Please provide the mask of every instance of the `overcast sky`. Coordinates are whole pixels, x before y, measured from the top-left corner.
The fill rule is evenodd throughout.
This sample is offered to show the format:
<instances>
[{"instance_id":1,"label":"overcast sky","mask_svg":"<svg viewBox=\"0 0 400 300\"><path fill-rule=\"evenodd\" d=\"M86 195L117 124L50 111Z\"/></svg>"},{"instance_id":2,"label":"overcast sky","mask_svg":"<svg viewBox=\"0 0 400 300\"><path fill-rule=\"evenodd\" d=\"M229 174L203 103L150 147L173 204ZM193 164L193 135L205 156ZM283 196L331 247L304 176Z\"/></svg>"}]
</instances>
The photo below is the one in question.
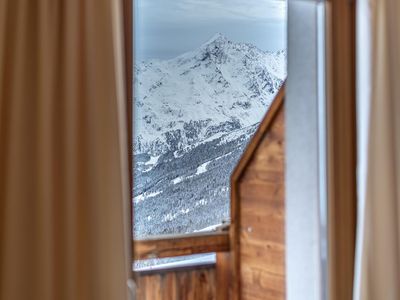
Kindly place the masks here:
<instances>
[{"instance_id":1,"label":"overcast sky","mask_svg":"<svg viewBox=\"0 0 400 300\"><path fill-rule=\"evenodd\" d=\"M285 48L286 30L286 2L282 0L136 0L135 15L135 53L137 61L152 58L158 58L163 59L175 57L180 54L197 48L219 31L233 41L251 43L264 50L280 50Z\"/></svg>"}]
</instances>

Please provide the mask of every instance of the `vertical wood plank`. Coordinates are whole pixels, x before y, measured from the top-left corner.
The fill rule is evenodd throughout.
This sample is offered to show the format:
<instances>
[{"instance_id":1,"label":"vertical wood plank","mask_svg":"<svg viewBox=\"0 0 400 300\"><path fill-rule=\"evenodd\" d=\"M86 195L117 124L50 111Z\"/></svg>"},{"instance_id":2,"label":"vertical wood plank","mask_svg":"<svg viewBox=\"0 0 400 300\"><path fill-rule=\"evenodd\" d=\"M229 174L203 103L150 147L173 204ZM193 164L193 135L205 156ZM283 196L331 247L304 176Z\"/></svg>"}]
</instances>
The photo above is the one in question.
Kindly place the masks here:
<instances>
[{"instance_id":1,"label":"vertical wood plank","mask_svg":"<svg viewBox=\"0 0 400 300\"><path fill-rule=\"evenodd\" d=\"M216 271L214 267L210 268L201 268L180 270L146 274L142 274L138 273L136 277L137 279L138 288L137 299L140 300L214 300L218 299L216 281L217 283Z\"/></svg>"},{"instance_id":2,"label":"vertical wood plank","mask_svg":"<svg viewBox=\"0 0 400 300\"><path fill-rule=\"evenodd\" d=\"M230 253L226 252L217 253L216 276L217 300L227 300L232 299L231 278L231 257Z\"/></svg>"}]
</instances>

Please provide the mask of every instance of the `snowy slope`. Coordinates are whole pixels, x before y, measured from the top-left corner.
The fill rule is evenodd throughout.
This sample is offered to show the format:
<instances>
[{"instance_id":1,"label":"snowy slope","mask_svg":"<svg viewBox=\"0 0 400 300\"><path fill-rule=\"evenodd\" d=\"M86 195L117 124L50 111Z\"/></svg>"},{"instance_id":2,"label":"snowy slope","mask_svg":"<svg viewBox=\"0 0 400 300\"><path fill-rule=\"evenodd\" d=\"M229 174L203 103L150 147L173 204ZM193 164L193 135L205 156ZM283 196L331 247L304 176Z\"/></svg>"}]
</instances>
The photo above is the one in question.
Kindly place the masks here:
<instances>
[{"instance_id":1,"label":"snowy slope","mask_svg":"<svg viewBox=\"0 0 400 300\"><path fill-rule=\"evenodd\" d=\"M204 230L218 224L229 221L229 179L232 171L251 137L258 127L259 122L250 126L236 130L213 139L207 139L178 157L167 153L160 156L150 169L143 163L136 161L135 170L135 185L134 192L135 218L134 229L137 238L144 238L152 235L169 234L181 234Z\"/></svg>"},{"instance_id":2,"label":"snowy slope","mask_svg":"<svg viewBox=\"0 0 400 300\"><path fill-rule=\"evenodd\" d=\"M221 34L217 34L197 49L170 60L151 60L138 64L135 69L135 150L135 154L145 153L155 157L170 151L188 151L194 147L200 142L217 134L227 133L259 122L266 111L285 76L285 67L286 53L282 51L274 53L264 52L249 44L236 43L229 40Z\"/></svg>"}]
</instances>

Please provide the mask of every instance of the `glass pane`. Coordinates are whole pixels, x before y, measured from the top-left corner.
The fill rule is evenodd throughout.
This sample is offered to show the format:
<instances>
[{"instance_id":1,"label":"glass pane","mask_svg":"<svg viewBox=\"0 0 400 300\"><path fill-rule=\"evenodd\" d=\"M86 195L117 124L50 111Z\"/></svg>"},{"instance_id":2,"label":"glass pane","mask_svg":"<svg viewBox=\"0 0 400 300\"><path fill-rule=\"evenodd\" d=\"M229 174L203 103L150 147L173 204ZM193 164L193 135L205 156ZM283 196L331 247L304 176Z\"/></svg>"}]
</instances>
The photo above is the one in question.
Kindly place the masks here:
<instances>
[{"instance_id":1,"label":"glass pane","mask_svg":"<svg viewBox=\"0 0 400 300\"><path fill-rule=\"evenodd\" d=\"M135 215L134 228L136 238L144 238L151 235L188 233L211 230L220 225L229 222L230 175L284 80L286 73L286 2L279 0L137 0L135 4L134 129L134 199Z\"/></svg>"}]
</instances>

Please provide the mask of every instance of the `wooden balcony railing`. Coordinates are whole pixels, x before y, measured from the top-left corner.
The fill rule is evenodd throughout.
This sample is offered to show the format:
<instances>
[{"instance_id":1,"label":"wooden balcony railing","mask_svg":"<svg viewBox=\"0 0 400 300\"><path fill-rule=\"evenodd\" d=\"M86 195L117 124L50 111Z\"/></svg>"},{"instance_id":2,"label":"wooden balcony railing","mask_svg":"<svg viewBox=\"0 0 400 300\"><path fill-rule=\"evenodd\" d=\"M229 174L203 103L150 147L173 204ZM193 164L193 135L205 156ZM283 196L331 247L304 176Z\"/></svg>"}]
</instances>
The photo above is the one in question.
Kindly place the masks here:
<instances>
[{"instance_id":1,"label":"wooden balcony railing","mask_svg":"<svg viewBox=\"0 0 400 300\"><path fill-rule=\"evenodd\" d=\"M230 250L229 231L218 231L216 232L209 232L180 235L181 236L173 235L166 235L153 237L143 240L134 240L135 250L135 259L139 259L162 258L204 253L219 252L226 252Z\"/></svg>"}]
</instances>

